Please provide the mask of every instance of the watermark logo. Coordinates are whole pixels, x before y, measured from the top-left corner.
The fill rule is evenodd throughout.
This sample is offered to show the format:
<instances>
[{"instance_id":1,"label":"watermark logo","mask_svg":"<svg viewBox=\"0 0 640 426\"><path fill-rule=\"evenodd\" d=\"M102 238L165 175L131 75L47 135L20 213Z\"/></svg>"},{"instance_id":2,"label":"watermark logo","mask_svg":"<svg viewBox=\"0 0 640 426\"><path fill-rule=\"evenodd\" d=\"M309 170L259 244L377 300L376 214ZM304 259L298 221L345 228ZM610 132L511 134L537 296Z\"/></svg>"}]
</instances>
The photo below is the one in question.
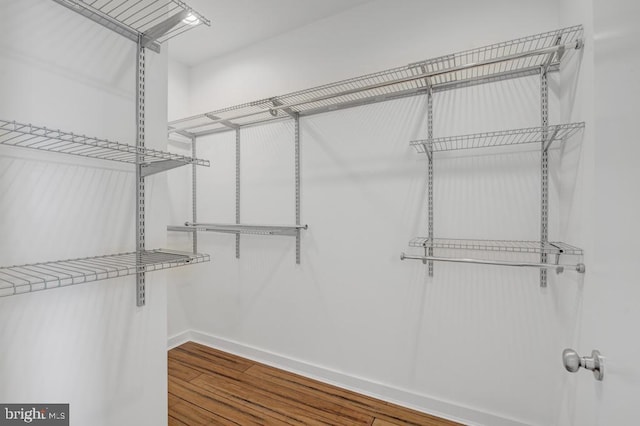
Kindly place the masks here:
<instances>
[{"instance_id":1,"label":"watermark logo","mask_svg":"<svg viewBox=\"0 0 640 426\"><path fill-rule=\"evenodd\" d=\"M69 404L0 404L0 426L32 425L39 426L69 426Z\"/></svg>"}]
</instances>

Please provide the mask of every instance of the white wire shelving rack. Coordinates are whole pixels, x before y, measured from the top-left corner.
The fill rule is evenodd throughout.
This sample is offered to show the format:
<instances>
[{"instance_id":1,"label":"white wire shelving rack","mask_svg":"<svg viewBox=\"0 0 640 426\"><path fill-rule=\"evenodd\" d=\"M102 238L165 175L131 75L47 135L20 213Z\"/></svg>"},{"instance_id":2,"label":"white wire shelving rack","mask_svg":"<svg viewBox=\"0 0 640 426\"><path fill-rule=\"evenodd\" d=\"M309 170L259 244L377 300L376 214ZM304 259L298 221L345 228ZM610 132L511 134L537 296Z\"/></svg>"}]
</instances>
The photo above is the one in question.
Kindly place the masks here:
<instances>
[{"instance_id":1,"label":"white wire shelving rack","mask_svg":"<svg viewBox=\"0 0 640 426\"><path fill-rule=\"evenodd\" d=\"M131 145L54 129L0 119L0 145L9 146L132 164L136 170L136 248L134 252L4 267L0 267L0 297L13 295L130 275L136 275L136 304L142 307L146 302L145 272L153 271L209 261L210 255L197 253L185 253L164 249L147 250L145 246L145 178L153 174L188 164L195 166L209 166L209 161L175 154L145 147L145 51L149 49L159 52L161 43L188 30L204 24L209 26L211 22L180 0L53 0L58 3L136 43L136 117L136 145Z\"/></svg>"},{"instance_id":2,"label":"white wire shelving rack","mask_svg":"<svg viewBox=\"0 0 640 426\"><path fill-rule=\"evenodd\" d=\"M517 53L506 51L507 67L499 66L496 78L528 76L539 76L540 83L541 126L435 138L433 134L433 90L428 91L427 138L410 142L417 152L426 154L428 159L427 171L428 219L427 236L413 239L408 246L423 248L424 254L418 255L401 254L401 260L419 260L428 265L429 276L433 276L433 262L450 262L540 268L540 286L547 286L547 270L552 269L559 273L568 268L583 274L586 269L584 263L560 264L561 259L567 256L582 257L582 250L562 242L550 242L548 238L549 198L549 150L553 144L559 145L586 127L584 122L549 125L548 74L559 69L561 61L566 58L568 53L582 48L582 25L567 28L489 47L480 52L495 52L510 46L520 46ZM541 187L540 212L540 239L536 241L474 240L435 238L433 206L434 178L434 153L438 152L522 145L537 144L540 154ZM478 74L463 84L457 81L452 83L455 87L495 80L486 76L487 66L483 65ZM528 56L522 44L530 46L539 54L530 51ZM490 254L491 259L477 255L478 251ZM466 252L471 252L473 257L465 257ZM451 84L448 80L436 84ZM450 256L437 255L443 251ZM476 63L486 62L479 58ZM489 67L497 66L493 61ZM511 61L517 56L516 62ZM514 261L513 256L519 257Z\"/></svg>"},{"instance_id":3,"label":"white wire shelving rack","mask_svg":"<svg viewBox=\"0 0 640 426\"><path fill-rule=\"evenodd\" d=\"M187 31L202 25L210 26L210 20L199 13L180 0L53 0L58 3L115 32L137 43L140 38L142 45L156 52L160 52L160 44Z\"/></svg>"},{"instance_id":4,"label":"white wire shelving rack","mask_svg":"<svg viewBox=\"0 0 640 426\"><path fill-rule=\"evenodd\" d=\"M308 225L301 225L300 200L300 118L298 114L292 112L291 117L294 123L294 131L295 197L295 214L296 224L292 225L256 224L241 223L241 176L240 172L241 168L241 129L237 126L233 129L235 133L235 213L236 224L225 223L211 223L199 222L197 216L197 175L195 165L192 170L192 220L178 226L171 225L167 227L167 231L192 233L193 245L193 252L197 253L198 241L198 232L210 232L235 234L235 252L236 258L240 258L240 236L243 234L269 236L287 236L294 237L296 241L296 264L301 264L301 231L308 229ZM198 136L188 133L180 133L190 138L192 145L192 156L196 154L196 145Z\"/></svg>"},{"instance_id":5,"label":"white wire shelving rack","mask_svg":"<svg viewBox=\"0 0 640 426\"><path fill-rule=\"evenodd\" d=\"M562 62L583 47L583 26L578 25L417 62L383 71L277 96L212 111L172 121L168 129L169 134L177 134L195 141L199 137L234 130L238 136L241 128L293 118L298 122L300 117L411 96L428 96L428 138L410 143L418 152L425 153L429 157L428 176L428 240L433 242L433 152L537 143L541 148L542 191L541 210L541 235L538 245L544 248L548 241L548 162L547 151L553 143L561 143L582 129L585 123L562 124L553 126L548 124L548 101L547 74L559 70ZM433 138L433 95L439 92L511 79L540 75L541 83L541 126L537 127L440 138ZM541 285L546 285L546 266L549 254L541 249L539 262L527 265L541 268ZM421 259L429 256L429 276L433 275L433 261L437 260L433 254L434 246L430 245ZM239 177L236 182L236 212L239 219ZM188 231L186 227L171 227L176 230ZM403 259L413 259L412 255L403 255ZM237 238L236 251L239 257L238 240ZM466 259L471 263L475 263L474 259ZM296 174L300 166L296 163Z\"/></svg>"},{"instance_id":6,"label":"white wire shelving rack","mask_svg":"<svg viewBox=\"0 0 640 426\"><path fill-rule=\"evenodd\" d=\"M277 120L287 119L294 113L302 117L319 113L400 98L490 82L539 74L541 67L553 71L559 68L560 62L582 46L582 26L575 26L531 36L413 63L404 66L269 98L204 113L169 122L169 132L197 137Z\"/></svg>"},{"instance_id":7,"label":"white wire shelving rack","mask_svg":"<svg viewBox=\"0 0 640 426\"><path fill-rule=\"evenodd\" d=\"M415 148L418 153L424 153L429 155L434 152L487 148L502 146L526 144L530 144L534 143L539 144L545 141L544 151L548 150L554 142L559 143L563 142L583 129L585 125L584 121L577 123L572 123L556 125L550 125L545 128L541 127L534 127L500 131L486 132L473 134L426 139L411 141L410 144Z\"/></svg>"},{"instance_id":8,"label":"white wire shelving rack","mask_svg":"<svg viewBox=\"0 0 640 426\"><path fill-rule=\"evenodd\" d=\"M563 242L550 242L545 238L535 241L499 240L475 240L435 238L430 237L416 237L409 242L409 246L424 249L424 255L408 255L401 252L401 260L419 260L426 264L440 261L448 262L541 268L541 286L546 286L546 269L554 269L558 274L568 269L581 273L586 272L584 263L563 264L559 262L567 256L580 258L584 255L582 249ZM411 145L419 152L427 155L430 163L429 184L430 188L429 199L430 203L429 220L433 221L432 198L432 186L433 176L432 171L433 153L438 152L534 143L540 144L543 159L553 142L561 143L585 128L585 122L567 124L464 135L412 141ZM547 236L548 183L544 177L548 172L548 164L542 163L542 212L541 227L545 237ZM463 257L464 252L488 252L501 258L499 260L474 257ZM517 260L508 259L501 255L523 255L527 259ZM443 250L453 255L448 256L437 256L435 250ZM539 261L532 261L530 254L538 257ZM433 226L428 228L433 235Z\"/></svg>"},{"instance_id":9,"label":"white wire shelving rack","mask_svg":"<svg viewBox=\"0 0 640 426\"><path fill-rule=\"evenodd\" d=\"M187 265L209 261L209 255L187 253L165 250L150 250L143 252L139 263L136 252L82 258L40 263L11 266L0 268L0 297L3 297L103 280Z\"/></svg>"},{"instance_id":10,"label":"white wire shelving rack","mask_svg":"<svg viewBox=\"0 0 640 426\"><path fill-rule=\"evenodd\" d=\"M143 175L148 176L156 173L185 165L191 164L210 167L210 161L175 154L168 152L111 141L38 126L0 119L0 144L4 145L72 155L139 165L143 166Z\"/></svg>"}]
</instances>

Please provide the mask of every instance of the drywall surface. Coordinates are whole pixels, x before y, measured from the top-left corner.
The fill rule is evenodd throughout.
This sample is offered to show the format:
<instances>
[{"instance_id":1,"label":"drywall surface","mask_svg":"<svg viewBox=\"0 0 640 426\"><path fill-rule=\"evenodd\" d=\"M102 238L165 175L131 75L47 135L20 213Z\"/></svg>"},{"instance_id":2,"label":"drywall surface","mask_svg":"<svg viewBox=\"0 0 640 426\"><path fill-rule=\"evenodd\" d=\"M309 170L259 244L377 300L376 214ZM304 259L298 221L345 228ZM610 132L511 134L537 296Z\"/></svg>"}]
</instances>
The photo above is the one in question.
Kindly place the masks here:
<instances>
[{"instance_id":1,"label":"drywall surface","mask_svg":"<svg viewBox=\"0 0 640 426\"><path fill-rule=\"evenodd\" d=\"M168 98L172 100L168 105L168 119L169 121L184 117L188 110L189 82L189 68L183 64L175 61L169 60L168 63L169 70L168 75Z\"/></svg>"},{"instance_id":2,"label":"drywall surface","mask_svg":"<svg viewBox=\"0 0 640 426\"><path fill-rule=\"evenodd\" d=\"M583 187L580 191L583 195L573 207L589 213L584 215L582 235L587 237L587 259L589 270L582 290L573 305L576 313L573 330L565 345L579 351L581 355L589 355L592 349L598 349L605 358L605 378L598 383L588 371L567 376L563 382L560 417L554 424L578 425L633 424L640 414L636 396L640 385L640 368L637 362L640 351L638 339L633 339L640 315L634 242L640 231L637 219L640 209L640 202L636 187L640 174L636 159L639 153L635 126L640 109L638 98L640 87L637 80L639 57L637 17L640 11L637 1L602 1L596 0L591 2L563 1L564 16L566 20L584 19L592 36L587 45L575 96L569 94L562 102L573 111L582 111L591 116L582 149Z\"/></svg>"},{"instance_id":3,"label":"drywall surface","mask_svg":"<svg viewBox=\"0 0 640 426\"><path fill-rule=\"evenodd\" d=\"M299 368L300 363L401 391L421 398L400 401L476 424L553 424L558 418L565 374L557 351L574 332L572 307L583 285L583 277L571 272L561 275L549 274L549 287L539 288L538 271L471 265L436 264L433 279L422 264L398 259L410 239L427 234L426 159L410 149L409 140L426 137L426 99L412 98L301 118L302 223L310 225L302 238L302 264L295 265L295 240L282 237L241 236L240 260L235 258L235 236L199 233L199 250L212 254L213 262L177 280L178 297L169 302L182 304L180 321L169 318L170 334L192 329L215 338L291 360L291 368ZM445 54L559 28L558 2L471 2L376 1L191 69L189 115ZM540 164L538 150L533 149L492 155L479 152L437 156L435 164L435 235L440 238L539 239ZM292 223L294 219L293 123L282 122L241 130L241 221L248 223ZM540 125L539 78L529 77L434 95L435 137ZM205 222L233 222L235 218L235 134L231 132L198 140L198 154L212 160L212 168L198 170L198 220ZM578 164L566 160L564 151L552 152L550 238L562 241L579 233L569 225L582 214L579 209L562 210L561 197L578 198ZM564 98L555 75L550 85L552 124L571 114L559 107ZM170 175L174 204L189 206L189 192L173 193L172 188L189 180L186 170ZM189 249L191 240L185 235L168 236L177 244ZM182 216L170 217L177 224L191 218L187 207ZM390 398L384 391L363 385L363 390ZM442 409L437 400L469 410ZM580 150L579 140L565 149ZM492 415L495 423L482 420Z\"/></svg>"},{"instance_id":4,"label":"drywall surface","mask_svg":"<svg viewBox=\"0 0 640 426\"><path fill-rule=\"evenodd\" d=\"M71 425L156 425L166 423L166 290L163 272L148 275L146 307L135 306L135 277L127 277L0 299L0 401L4 403L69 403ZM128 143L135 143L135 45L52 1L25 0L20 2L1 0L0 5L0 117ZM130 165L0 146L0 191L3 205L0 220L0 262L2 266L135 251L135 172ZM147 146L162 148L166 121L166 56L148 52L146 80L147 93L146 114ZM152 177L147 180L147 247L164 247L166 218L166 178Z\"/></svg>"}]
</instances>

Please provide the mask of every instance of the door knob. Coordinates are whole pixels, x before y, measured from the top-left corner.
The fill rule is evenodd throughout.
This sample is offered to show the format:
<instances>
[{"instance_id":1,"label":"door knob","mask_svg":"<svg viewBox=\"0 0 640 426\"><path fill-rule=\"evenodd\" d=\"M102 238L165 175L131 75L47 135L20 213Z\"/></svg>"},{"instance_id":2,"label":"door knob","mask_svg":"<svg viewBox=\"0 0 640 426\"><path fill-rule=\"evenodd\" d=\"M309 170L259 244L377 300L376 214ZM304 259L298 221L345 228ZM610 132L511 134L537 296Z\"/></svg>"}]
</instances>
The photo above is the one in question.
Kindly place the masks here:
<instances>
[{"instance_id":1,"label":"door knob","mask_svg":"<svg viewBox=\"0 0 640 426\"><path fill-rule=\"evenodd\" d=\"M566 370L573 373L578 371L580 367L587 369L592 371L596 380L603 381L604 371L603 358L598 350L593 350L590 357L585 356L581 358L575 350L571 349L565 349L562 354L563 362Z\"/></svg>"}]
</instances>

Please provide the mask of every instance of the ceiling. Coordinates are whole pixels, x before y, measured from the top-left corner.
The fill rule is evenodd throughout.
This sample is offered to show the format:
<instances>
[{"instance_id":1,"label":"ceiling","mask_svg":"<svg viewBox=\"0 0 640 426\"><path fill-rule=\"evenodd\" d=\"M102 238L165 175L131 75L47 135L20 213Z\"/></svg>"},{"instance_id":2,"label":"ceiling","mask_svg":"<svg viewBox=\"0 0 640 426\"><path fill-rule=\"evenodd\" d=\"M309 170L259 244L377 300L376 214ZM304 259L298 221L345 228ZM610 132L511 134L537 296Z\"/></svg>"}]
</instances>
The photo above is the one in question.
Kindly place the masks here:
<instances>
[{"instance_id":1,"label":"ceiling","mask_svg":"<svg viewBox=\"0 0 640 426\"><path fill-rule=\"evenodd\" d=\"M371 0L187 0L189 6L211 20L211 27L200 26L169 41L169 55L171 59L189 66L194 66L213 58L220 56L272 37L282 34Z\"/></svg>"}]
</instances>

